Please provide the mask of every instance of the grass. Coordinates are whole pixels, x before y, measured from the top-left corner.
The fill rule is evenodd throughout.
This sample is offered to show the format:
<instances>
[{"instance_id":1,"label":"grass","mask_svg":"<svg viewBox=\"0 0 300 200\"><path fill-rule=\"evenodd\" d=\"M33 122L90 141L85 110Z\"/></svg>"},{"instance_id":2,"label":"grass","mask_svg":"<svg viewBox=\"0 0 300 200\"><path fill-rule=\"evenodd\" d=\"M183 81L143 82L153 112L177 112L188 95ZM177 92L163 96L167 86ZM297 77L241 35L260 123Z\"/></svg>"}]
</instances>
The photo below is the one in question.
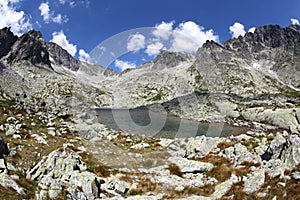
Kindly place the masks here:
<instances>
[{"instance_id":1,"label":"grass","mask_svg":"<svg viewBox=\"0 0 300 200\"><path fill-rule=\"evenodd\" d=\"M162 149L162 147L159 143L159 140L154 138L149 137L145 137L141 135L128 135L118 134L118 136L114 139L112 141L113 144L119 147L124 150L127 150L131 152L138 153L143 153L156 151ZM131 149L131 148L133 145L141 143L141 142L149 144L150 146L151 147L139 150Z\"/></svg>"},{"instance_id":2,"label":"grass","mask_svg":"<svg viewBox=\"0 0 300 200\"><path fill-rule=\"evenodd\" d=\"M97 159L92 155L86 152L81 152L83 153L79 153L79 154L82 158L84 162L85 162L87 166L87 170L90 172L94 173L98 176L103 177L108 177L112 174L111 169L110 167L103 164L97 161Z\"/></svg>"},{"instance_id":3,"label":"grass","mask_svg":"<svg viewBox=\"0 0 300 200\"><path fill-rule=\"evenodd\" d=\"M233 170L233 166L229 159L217 155L211 154L209 154L202 158L190 158L193 160L210 163L214 165L214 168L210 171L206 172L206 175L212 177L216 178L219 182L223 182L230 178Z\"/></svg>"},{"instance_id":4,"label":"grass","mask_svg":"<svg viewBox=\"0 0 300 200\"><path fill-rule=\"evenodd\" d=\"M170 163L168 166L169 171L170 169L170 174L180 176L178 177L183 177L183 173L177 165L173 163Z\"/></svg>"},{"instance_id":5,"label":"grass","mask_svg":"<svg viewBox=\"0 0 300 200\"><path fill-rule=\"evenodd\" d=\"M217 148L220 148L221 152L222 151L227 148L234 146L237 142L227 142L223 141L223 142L218 143Z\"/></svg>"},{"instance_id":6,"label":"grass","mask_svg":"<svg viewBox=\"0 0 300 200\"><path fill-rule=\"evenodd\" d=\"M155 96L150 99L152 101L158 101L162 100L164 95L162 91L159 91Z\"/></svg>"},{"instance_id":7,"label":"grass","mask_svg":"<svg viewBox=\"0 0 300 200\"><path fill-rule=\"evenodd\" d=\"M203 77L199 74L195 76L195 83L200 84L202 78Z\"/></svg>"}]
</instances>

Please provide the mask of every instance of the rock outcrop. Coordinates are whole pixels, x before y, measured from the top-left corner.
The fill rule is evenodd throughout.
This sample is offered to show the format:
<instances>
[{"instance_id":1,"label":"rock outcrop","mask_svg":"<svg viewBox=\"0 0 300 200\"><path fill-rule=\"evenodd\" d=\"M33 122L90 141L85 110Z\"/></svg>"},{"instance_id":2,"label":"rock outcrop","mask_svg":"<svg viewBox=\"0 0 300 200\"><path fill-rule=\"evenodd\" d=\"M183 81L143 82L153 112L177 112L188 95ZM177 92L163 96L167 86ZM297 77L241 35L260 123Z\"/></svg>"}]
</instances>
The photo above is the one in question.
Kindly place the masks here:
<instances>
[{"instance_id":1,"label":"rock outcrop","mask_svg":"<svg viewBox=\"0 0 300 200\"><path fill-rule=\"evenodd\" d=\"M0 30L0 47L1 45L0 54L0 58L7 55L11 50L12 45L16 42L17 38L10 30L10 28L4 28Z\"/></svg>"}]
</instances>

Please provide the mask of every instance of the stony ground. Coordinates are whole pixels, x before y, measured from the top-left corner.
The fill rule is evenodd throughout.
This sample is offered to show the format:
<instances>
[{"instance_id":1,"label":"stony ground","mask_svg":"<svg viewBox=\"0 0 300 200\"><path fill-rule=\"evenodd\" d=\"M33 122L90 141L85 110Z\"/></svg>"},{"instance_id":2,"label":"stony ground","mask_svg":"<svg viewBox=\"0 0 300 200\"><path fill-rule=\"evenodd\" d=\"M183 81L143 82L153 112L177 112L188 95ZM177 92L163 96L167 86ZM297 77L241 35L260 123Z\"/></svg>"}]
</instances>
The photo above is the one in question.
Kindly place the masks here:
<instances>
[{"instance_id":1,"label":"stony ground","mask_svg":"<svg viewBox=\"0 0 300 200\"><path fill-rule=\"evenodd\" d=\"M291 134L286 131L280 130L270 133L266 131L254 130L238 136L232 136L228 138L214 138L206 137L166 139L151 138L108 130L102 125L76 119L75 116L63 114L58 111L51 111L44 109L33 112L16 109L12 101L1 99L0 104L0 133L2 137L0 143L1 156L0 163L0 199L147 199L299 199L300 181L300 139L298 134ZM81 132L90 133L85 135L94 136L87 139L73 135ZM5 151L6 144L9 152Z\"/></svg>"}]
</instances>

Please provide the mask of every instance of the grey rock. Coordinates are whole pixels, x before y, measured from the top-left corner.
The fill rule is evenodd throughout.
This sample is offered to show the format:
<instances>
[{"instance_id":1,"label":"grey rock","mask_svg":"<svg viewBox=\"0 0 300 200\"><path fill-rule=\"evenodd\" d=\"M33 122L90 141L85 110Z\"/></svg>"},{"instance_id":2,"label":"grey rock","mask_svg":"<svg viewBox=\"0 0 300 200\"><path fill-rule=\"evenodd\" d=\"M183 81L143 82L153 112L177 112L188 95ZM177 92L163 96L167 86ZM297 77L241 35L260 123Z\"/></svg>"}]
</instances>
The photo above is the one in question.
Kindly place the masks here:
<instances>
[{"instance_id":1,"label":"grey rock","mask_svg":"<svg viewBox=\"0 0 300 200\"><path fill-rule=\"evenodd\" d=\"M151 146L147 143L139 143L137 144L136 144L130 147L132 149L138 150L142 150L150 147Z\"/></svg>"},{"instance_id":2,"label":"grey rock","mask_svg":"<svg viewBox=\"0 0 300 200\"><path fill-rule=\"evenodd\" d=\"M186 152L184 156L186 157L190 157L192 155L197 155L197 157L203 157L209 153L211 151L216 148L219 142L222 141L222 138L216 137L211 137L202 136L194 138L189 138L189 139L186 145L185 150Z\"/></svg>"},{"instance_id":3,"label":"grey rock","mask_svg":"<svg viewBox=\"0 0 300 200\"><path fill-rule=\"evenodd\" d=\"M288 139L287 140L286 144L282 151L280 158L282 159L285 164L287 168L293 168L300 163L300 147L299 149L300 144L300 140L299 136L295 135L290 135Z\"/></svg>"},{"instance_id":4,"label":"grey rock","mask_svg":"<svg viewBox=\"0 0 300 200\"><path fill-rule=\"evenodd\" d=\"M286 187L286 183L284 182L278 182L277 185L279 188L285 188Z\"/></svg>"},{"instance_id":5,"label":"grey rock","mask_svg":"<svg viewBox=\"0 0 300 200\"><path fill-rule=\"evenodd\" d=\"M261 156L263 160L267 160L267 161L271 159L271 158L276 159L280 158L281 152L284 147L285 143L286 143L286 139L281 135L283 134L277 133L275 137L271 142L266 152Z\"/></svg>"},{"instance_id":6,"label":"grey rock","mask_svg":"<svg viewBox=\"0 0 300 200\"><path fill-rule=\"evenodd\" d=\"M265 171L266 172L267 172L270 177L273 178L279 175L282 177L284 176L284 172L287 168L286 164L281 160L279 159L272 159L267 162L265 163L264 164L262 167Z\"/></svg>"},{"instance_id":7,"label":"grey rock","mask_svg":"<svg viewBox=\"0 0 300 200\"><path fill-rule=\"evenodd\" d=\"M231 178L221 183L215 187L215 191L213 193L210 197L212 199L219 199L229 191L234 183L238 182L238 178L234 175L232 175Z\"/></svg>"},{"instance_id":8,"label":"grey rock","mask_svg":"<svg viewBox=\"0 0 300 200\"><path fill-rule=\"evenodd\" d=\"M69 191L71 197L77 199L89 199L98 198L100 194L100 185L105 182L103 179L99 178L94 174L86 171L87 168L85 164L81 159L81 157L71 150L66 150L68 147L68 145L64 145L64 151L58 150L52 152L45 158L41 161L27 174L27 178L38 181L41 189L48 192L49 198L51 195L54 199L62 190L62 189L66 187L66 190Z\"/></svg>"},{"instance_id":9,"label":"grey rock","mask_svg":"<svg viewBox=\"0 0 300 200\"><path fill-rule=\"evenodd\" d=\"M245 183L244 182L244 187L243 191L247 193L248 194L250 194L259 190L264 183L265 179L265 170L263 169L259 169L249 174L249 175L245 180L243 179Z\"/></svg>"},{"instance_id":10,"label":"grey rock","mask_svg":"<svg viewBox=\"0 0 300 200\"><path fill-rule=\"evenodd\" d=\"M1 159L0 160L0 170L4 170L7 169L7 164L4 158L3 158Z\"/></svg>"},{"instance_id":11,"label":"grey rock","mask_svg":"<svg viewBox=\"0 0 300 200\"><path fill-rule=\"evenodd\" d=\"M15 190L18 194L24 195L25 193L25 192L24 188L20 187L8 174L4 173L0 173L0 185L2 185L2 187L7 188L11 188Z\"/></svg>"},{"instance_id":12,"label":"grey rock","mask_svg":"<svg viewBox=\"0 0 300 200\"><path fill-rule=\"evenodd\" d=\"M168 160L169 162L174 163L180 168L183 173L198 173L206 171L210 171L213 167L214 166L210 163L201 162L192 160L189 160L185 158L177 157L170 157Z\"/></svg>"},{"instance_id":13,"label":"grey rock","mask_svg":"<svg viewBox=\"0 0 300 200\"><path fill-rule=\"evenodd\" d=\"M294 172L290 175L292 179L296 180L300 180L300 172Z\"/></svg>"}]
</instances>

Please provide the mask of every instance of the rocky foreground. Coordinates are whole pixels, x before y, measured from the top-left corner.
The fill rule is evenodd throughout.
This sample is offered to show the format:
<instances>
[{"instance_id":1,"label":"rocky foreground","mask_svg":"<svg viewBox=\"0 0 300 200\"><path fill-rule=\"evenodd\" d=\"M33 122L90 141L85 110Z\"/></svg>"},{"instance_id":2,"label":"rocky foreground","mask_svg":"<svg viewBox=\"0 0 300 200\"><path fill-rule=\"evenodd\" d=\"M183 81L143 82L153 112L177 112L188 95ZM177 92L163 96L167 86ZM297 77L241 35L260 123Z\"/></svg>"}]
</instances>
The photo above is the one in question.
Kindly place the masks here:
<instances>
[{"instance_id":1,"label":"rocky foreground","mask_svg":"<svg viewBox=\"0 0 300 200\"><path fill-rule=\"evenodd\" d=\"M256 130L249 131L244 134L227 138L221 137L207 137L164 139L146 137L121 133L106 129L103 125L94 123L55 111L49 111L45 109L29 113L22 109L17 109L14 102L3 98L0 102L1 106L0 127L1 138L0 143L0 181L0 199L148 199L293 199L298 199L300 186L300 142L299 133L293 134L283 130L274 130L270 133L266 131ZM73 135L80 132L89 135L89 140Z\"/></svg>"}]
</instances>

